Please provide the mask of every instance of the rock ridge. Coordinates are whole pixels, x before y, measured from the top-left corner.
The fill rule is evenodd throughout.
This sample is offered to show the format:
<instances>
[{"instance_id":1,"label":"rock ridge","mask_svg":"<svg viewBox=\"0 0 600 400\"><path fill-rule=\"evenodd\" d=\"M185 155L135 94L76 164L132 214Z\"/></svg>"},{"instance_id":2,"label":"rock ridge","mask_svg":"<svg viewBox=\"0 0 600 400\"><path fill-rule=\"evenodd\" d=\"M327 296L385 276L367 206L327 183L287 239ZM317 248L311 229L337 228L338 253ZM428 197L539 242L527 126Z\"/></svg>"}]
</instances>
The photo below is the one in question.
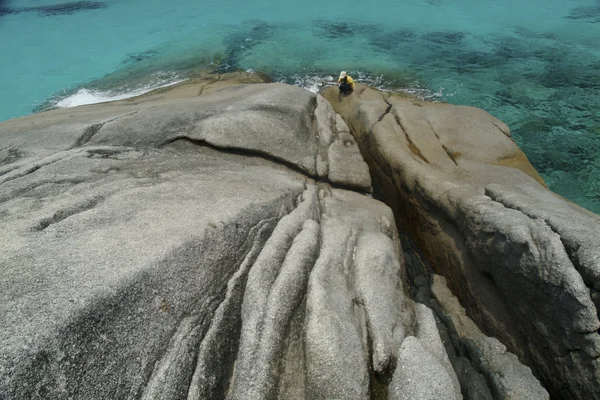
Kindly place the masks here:
<instances>
[{"instance_id":1,"label":"rock ridge","mask_svg":"<svg viewBox=\"0 0 600 400\"><path fill-rule=\"evenodd\" d=\"M598 359L600 344L598 313L598 272L600 268L600 218L548 191L538 175L510 137L508 127L482 110L444 104L423 103L396 95L384 94L369 88L360 88L355 95L341 102L337 101L332 90L323 93L349 125L371 170L376 190L393 209L401 231L406 231L431 264L431 272L443 276L475 322L487 334L498 338L538 373L555 398L594 398L599 396L600 378Z\"/></svg>"},{"instance_id":2,"label":"rock ridge","mask_svg":"<svg viewBox=\"0 0 600 400\"><path fill-rule=\"evenodd\" d=\"M470 392L458 375L439 320L454 321L432 302L412 300L401 243L392 209L369 195L372 178L351 129L324 98L285 84L248 84L253 79L241 78L193 82L124 101L48 112L0 124L0 241L0 398L149 399L461 399ZM548 398L531 373L496 340L481 333L468 348L497 399L528 381L532 398ZM385 105L379 124L386 124L395 107ZM551 222L560 230L562 220Z\"/></svg>"}]
</instances>

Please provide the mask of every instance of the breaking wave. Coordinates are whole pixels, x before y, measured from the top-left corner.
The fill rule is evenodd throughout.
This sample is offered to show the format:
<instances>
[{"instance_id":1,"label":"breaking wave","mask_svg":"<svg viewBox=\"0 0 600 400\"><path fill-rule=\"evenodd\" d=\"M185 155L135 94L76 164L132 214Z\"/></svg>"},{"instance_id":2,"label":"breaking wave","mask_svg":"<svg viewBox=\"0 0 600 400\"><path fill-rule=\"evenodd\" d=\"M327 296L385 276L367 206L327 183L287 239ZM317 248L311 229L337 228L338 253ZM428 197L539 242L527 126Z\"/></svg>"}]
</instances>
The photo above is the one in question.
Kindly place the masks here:
<instances>
[{"instance_id":1,"label":"breaking wave","mask_svg":"<svg viewBox=\"0 0 600 400\"><path fill-rule=\"evenodd\" d=\"M156 89L162 88L178 84L186 80L183 78L176 78L178 79L153 82L143 86L132 89L128 88L115 89L111 90L96 90L83 87L78 89L76 92L61 99L55 99L55 103L50 106L61 108L67 108L85 105L126 99L138 96Z\"/></svg>"}]
</instances>

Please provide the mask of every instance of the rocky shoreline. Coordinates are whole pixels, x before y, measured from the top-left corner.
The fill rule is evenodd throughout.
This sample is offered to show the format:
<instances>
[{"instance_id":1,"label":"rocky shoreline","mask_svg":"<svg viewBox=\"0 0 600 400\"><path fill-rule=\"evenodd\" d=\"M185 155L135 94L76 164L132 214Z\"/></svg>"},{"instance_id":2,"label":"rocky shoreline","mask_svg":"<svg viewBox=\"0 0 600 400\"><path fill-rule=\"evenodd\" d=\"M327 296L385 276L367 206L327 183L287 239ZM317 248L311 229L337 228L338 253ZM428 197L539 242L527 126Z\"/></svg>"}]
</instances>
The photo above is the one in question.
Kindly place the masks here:
<instances>
[{"instance_id":1,"label":"rocky shoreline","mask_svg":"<svg viewBox=\"0 0 600 400\"><path fill-rule=\"evenodd\" d=\"M478 109L420 102L359 86L355 94L339 102L334 87L318 95L281 83L264 83L263 76L237 73L193 81L123 101L51 111L0 123L0 326L0 399L153 399L570 399L599 397L600 217L551 193L513 141L505 124Z\"/></svg>"}]
</instances>

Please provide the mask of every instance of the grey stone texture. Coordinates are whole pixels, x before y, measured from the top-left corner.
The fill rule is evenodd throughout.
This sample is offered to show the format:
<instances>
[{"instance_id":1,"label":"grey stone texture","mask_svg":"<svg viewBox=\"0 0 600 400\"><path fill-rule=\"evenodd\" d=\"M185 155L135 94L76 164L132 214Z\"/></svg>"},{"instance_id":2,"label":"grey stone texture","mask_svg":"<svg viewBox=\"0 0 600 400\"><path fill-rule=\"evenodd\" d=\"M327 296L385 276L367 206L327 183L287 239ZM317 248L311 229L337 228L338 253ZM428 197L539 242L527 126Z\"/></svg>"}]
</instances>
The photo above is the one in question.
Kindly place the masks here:
<instances>
[{"instance_id":1,"label":"grey stone texture","mask_svg":"<svg viewBox=\"0 0 600 400\"><path fill-rule=\"evenodd\" d=\"M413 336L408 336L404 341L399 351L398 366L390 385L389 396L390 400L449 400L460 399L453 390L453 382L441 362L432 355L424 348L419 339Z\"/></svg>"},{"instance_id":2,"label":"grey stone texture","mask_svg":"<svg viewBox=\"0 0 600 400\"><path fill-rule=\"evenodd\" d=\"M255 79L240 74L191 82L124 101L52 111L0 123L0 371L0 399L237 399L461 399L461 391L430 310L410 300L402 250L392 209L366 194L371 190L370 172L348 127L324 98L285 84L247 84Z\"/></svg>"},{"instance_id":3,"label":"grey stone texture","mask_svg":"<svg viewBox=\"0 0 600 400\"><path fill-rule=\"evenodd\" d=\"M600 398L600 342L598 313L600 276L600 217L583 209L548 190L543 181L511 138L507 125L482 110L446 104L420 102L400 94L384 93L359 85L353 95L339 102L334 89L322 92L350 127L370 168L375 186L393 210L400 227L423 253L434 272L445 277L450 288L471 317L488 335L496 337L524 362L533 368L554 397L564 399ZM491 352L497 345L488 343Z\"/></svg>"},{"instance_id":4,"label":"grey stone texture","mask_svg":"<svg viewBox=\"0 0 600 400\"><path fill-rule=\"evenodd\" d=\"M445 348L438 330L434 314L430 308L417 302L415 309L418 326L416 337L427 352L436 358L445 369L448 376L452 381L455 398L460 398L461 392L461 387Z\"/></svg>"},{"instance_id":5,"label":"grey stone texture","mask_svg":"<svg viewBox=\"0 0 600 400\"><path fill-rule=\"evenodd\" d=\"M431 289L445 323L451 327L451 336L456 345L463 348L476 369L482 373L485 377L494 399L550 399L546 391L533 376L530 369L519 362L518 358L507 350L498 340L492 337L485 336L477 326L468 316L456 297L450 292L443 277L434 274Z\"/></svg>"}]
</instances>

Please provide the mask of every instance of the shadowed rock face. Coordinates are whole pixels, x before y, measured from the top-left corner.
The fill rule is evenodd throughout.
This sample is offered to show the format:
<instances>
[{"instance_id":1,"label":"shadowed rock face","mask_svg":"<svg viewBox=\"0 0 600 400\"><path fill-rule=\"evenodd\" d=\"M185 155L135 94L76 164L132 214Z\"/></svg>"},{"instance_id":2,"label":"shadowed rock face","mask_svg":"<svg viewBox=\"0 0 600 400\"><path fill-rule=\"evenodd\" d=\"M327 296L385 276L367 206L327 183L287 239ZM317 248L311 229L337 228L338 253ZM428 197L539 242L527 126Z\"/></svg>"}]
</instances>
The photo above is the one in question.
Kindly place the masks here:
<instances>
[{"instance_id":1,"label":"shadowed rock face","mask_svg":"<svg viewBox=\"0 0 600 400\"><path fill-rule=\"evenodd\" d=\"M322 97L282 84L243 85L245 78L234 78L227 81L195 82L125 101L48 112L0 124L0 298L0 398L149 399L462 399L461 387L442 342L432 310L408 298L404 261L392 209L363 193L371 189L370 173L346 124ZM542 399L548 397L528 369L509 356L506 362L491 366L486 352L479 360L494 376L509 377L501 382L508 394L524 381L530 389L521 398ZM483 343L496 343L479 332L477 338ZM477 342L471 351L487 350Z\"/></svg>"},{"instance_id":2,"label":"shadowed rock face","mask_svg":"<svg viewBox=\"0 0 600 400\"><path fill-rule=\"evenodd\" d=\"M354 96L338 103L332 90L324 94L347 122L369 164L375 182L386 202L392 206L399 224L417 245L436 273L444 276L470 316L483 331L498 338L524 361L533 367L556 398L575 399L600 397L600 343L598 314L600 281L600 218L548 191L543 182L511 139L507 126L481 110L443 104L422 103L359 86Z\"/></svg>"}]
</instances>

